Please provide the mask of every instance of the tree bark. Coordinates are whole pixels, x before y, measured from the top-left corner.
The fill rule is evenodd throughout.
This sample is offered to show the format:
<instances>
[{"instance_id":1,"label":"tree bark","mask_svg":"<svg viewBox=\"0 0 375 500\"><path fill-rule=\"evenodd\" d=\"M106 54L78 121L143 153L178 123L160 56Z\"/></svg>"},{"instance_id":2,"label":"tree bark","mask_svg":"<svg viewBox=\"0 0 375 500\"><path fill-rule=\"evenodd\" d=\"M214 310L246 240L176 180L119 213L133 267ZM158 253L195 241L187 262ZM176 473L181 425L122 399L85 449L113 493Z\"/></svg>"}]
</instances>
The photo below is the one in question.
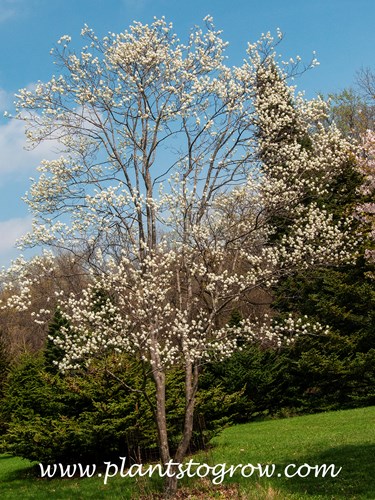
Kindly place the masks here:
<instances>
[{"instance_id":1,"label":"tree bark","mask_svg":"<svg viewBox=\"0 0 375 500\"><path fill-rule=\"evenodd\" d=\"M160 371L154 371L154 377L156 388L156 419L158 434L160 457L164 470L166 465L171 459L170 455L168 437L165 401L165 374ZM174 498L177 488L177 478L175 477L165 476L164 483L164 498L169 499Z\"/></svg>"},{"instance_id":2,"label":"tree bark","mask_svg":"<svg viewBox=\"0 0 375 500\"><path fill-rule=\"evenodd\" d=\"M185 457L191 440L193 429L195 400L198 384L198 376L199 374L198 367L189 361L187 361L185 367L185 394L186 400L184 426L183 435L173 459L174 463L178 464L182 463ZM172 477L166 477L165 482L165 498L174 498L177 490L178 481L177 481L176 475ZM177 474L178 470L177 465L170 468L170 472Z\"/></svg>"},{"instance_id":3,"label":"tree bark","mask_svg":"<svg viewBox=\"0 0 375 500\"><path fill-rule=\"evenodd\" d=\"M185 367L185 409L184 428L182 438L177 449L174 459L174 462L181 463L187 452L191 439L193 431L195 400L198 384L198 376L199 374L197 365L193 364L191 361L187 361Z\"/></svg>"},{"instance_id":4,"label":"tree bark","mask_svg":"<svg viewBox=\"0 0 375 500\"><path fill-rule=\"evenodd\" d=\"M165 398L165 374L161 371L154 371L154 377L156 389L156 420L160 453L160 457L163 465L169 462L170 458L167 427L166 415Z\"/></svg>"}]
</instances>

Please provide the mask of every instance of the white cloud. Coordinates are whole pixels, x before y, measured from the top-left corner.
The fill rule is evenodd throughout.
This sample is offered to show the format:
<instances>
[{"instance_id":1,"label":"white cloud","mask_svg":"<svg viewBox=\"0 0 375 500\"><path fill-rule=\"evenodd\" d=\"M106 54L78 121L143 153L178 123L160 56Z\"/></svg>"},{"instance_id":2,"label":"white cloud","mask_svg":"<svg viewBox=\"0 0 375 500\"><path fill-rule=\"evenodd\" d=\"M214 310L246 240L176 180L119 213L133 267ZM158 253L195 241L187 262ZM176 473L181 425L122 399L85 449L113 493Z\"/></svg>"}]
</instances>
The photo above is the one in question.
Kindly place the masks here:
<instances>
[{"instance_id":1,"label":"white cloud","mask_svg":"<svg viewBox=\"0 0 375 500\"><path fill-rule=\"evenodd\" d=\"M11 106L13 98L13 94L4 90L5 89L0 88L0 111L2 115L10 106Z\"/></svg>"},{"instance_id":2,"label":"white cloud","mask_svg":"<svg viewBox=\"0 0 375 500\"><path fill-rule=\"evenodd\" d=\"M6 23L18 18L22 17L24 18L29 16L33 12L40 2L40 0L0 0L0 24Z\"/></svg>"},{"instance_id":3,"label":"white cloud","mask_svg":"<svg viewBox=\"0 0 375 500\"><path fill-rule=\"evenodd\" d=\"M130 9L137 11L143 10L146 6L147 0L123 0L123 2L122 2L125 8Z\"/></svg>"},{"instance_id":4,"label":"white cloud","mask_svg":"<svg viewBox=\"0 0 375 500\"><path fill-rule=\"evenodd\" d=\"M29 216L22 218L15 218L0 222L0 257L1 257L15 250L15 244L17 240L31 230L32 218Z\"/></svg>"},{"instance_id":5,"label":"white cloud","mask_svg":"<svg viewBox=\"0 0 375 500\"><path fill-rule=\"evenodd\" d=\"M33 173L35 169L42 159L50 159L57 155L52 152L56 144L48 141L41 144L36 148L32 150L25 150L26 144L24 129L24 122L17 120L11 119L6 123L0 126L0 183L3 184L9 179L10 174L18 178L27 177Z\"/></svg>"},{"instance_id":6,"label":"white cloud","mask_svg":"<svg viewBox=\"0 0 375 500\"><path fill-rule=\"evenodd\" d=\"M7 21L11 18L15 17L18 14L22 1L18 0L0 0L0 23L6 22Z\"/></svg>"}]
</instances>

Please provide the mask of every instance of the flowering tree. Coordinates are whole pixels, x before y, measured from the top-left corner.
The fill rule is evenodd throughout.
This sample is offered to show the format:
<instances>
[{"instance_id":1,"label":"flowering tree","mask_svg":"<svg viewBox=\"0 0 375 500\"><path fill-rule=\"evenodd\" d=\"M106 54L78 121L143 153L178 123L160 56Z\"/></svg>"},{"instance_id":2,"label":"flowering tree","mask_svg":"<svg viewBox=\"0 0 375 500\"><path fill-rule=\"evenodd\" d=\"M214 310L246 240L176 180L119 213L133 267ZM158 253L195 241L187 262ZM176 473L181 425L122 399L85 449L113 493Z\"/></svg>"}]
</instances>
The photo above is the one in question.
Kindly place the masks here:
<instances>
[{"instance_id":1,"label":"flowering tree","mask_svg":"<svg viewBox=\"0 0 375 500\"><path fill-rule=\"evenodd\" d=\"M374 263L375 261L375 251L373 247L375 239L375 224L374 220L375 208L374 198L375 186L375 132L371 130L367 130L366 134L362 135L362 153L358 159L360 173L363 175L363 182L359 189L359 195L364 199L363 203L356 207L357 216L364 222L368 224L369 230L369 238L372 244L372 248L368 248L365 253L366 256L369 262Z\"/></svg>"},{"instance_id":2,"label":"flowering tree","mask_svg":"<svg viewBox=\"0 0 375 500\"><path fill-rule=\"evenodd\" d=\"M313 326L289 319L285 324L273 325L272 318L250 315L253 290L269 291L281 276L315 265L332 264L349 257L345 220L337 222L315 200L328 189L351 149L334 128L323 128L327 110L324 102L298 99L286 82L288 67L296 73L300 64L293 61L282 70L276 63L273 38L268 34L247 48L248 57L241 67L228 67L224 61L225 44L208 17L205 29L194 28L186 44L181 43L163 18L148 25L134 23L128 31L99 40L87 26L81 32L88 43L78 55L70 50L70 37L62 36L54 53L60 74L46 83L39 83L34 90L19 91L16 117L25 121L30 145L52 139L61 145L61 157L40 164L40 178L34 181L26 199L34 216L33 232L24 239L24 244L45 244L84 256L91 282L79 293L59 297L59 306L70 327L54 340L66 353L59 367L63 370L74 369L100 355L128 352L142 360L156 386L156 400L153 409L157 425L161 461L166 465L171 459L166 421L165 382L167 369L179 365L185 370L185 418L181 440L172 461L179 463L184 459L192 433L194 408L200 366L208 359L229 357L238 348L238 340L262 339L278 343L291 334L322 330L319 325ZM247 312L239 327L227 327L227 319L235 307ZM13 303L24 308L30 299L27 286ZM176 487L176 476L167 479L167 493L172 494ZM27 280L27 267L18 268L20 282ZM287 223L287 230L280 232L280 220Z\"/></svg>"}]
</instances>

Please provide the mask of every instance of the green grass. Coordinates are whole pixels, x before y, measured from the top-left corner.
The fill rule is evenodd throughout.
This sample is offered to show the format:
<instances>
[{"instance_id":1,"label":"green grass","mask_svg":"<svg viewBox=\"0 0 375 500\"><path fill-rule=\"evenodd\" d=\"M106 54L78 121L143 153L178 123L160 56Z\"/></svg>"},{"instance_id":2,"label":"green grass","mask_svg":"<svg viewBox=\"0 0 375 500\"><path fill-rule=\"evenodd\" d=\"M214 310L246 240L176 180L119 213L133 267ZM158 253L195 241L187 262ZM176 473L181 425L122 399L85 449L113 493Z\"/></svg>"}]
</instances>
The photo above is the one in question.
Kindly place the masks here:
<instances>
[{"instance_id":1,"label":"green grass","mask_svg":"<svg viewBox=\"0 0 375 500\"><path fill-rule=\"evenodd\" d=\"M202 498L292 499L375 499L375 407L342 411L234 426L225 430L213 443L213 447L207 452L195 455L194 461L214 465L225 463L229 466L240 464L276 464L276 474L271 478L260 478L254 475L247 479L236 473L232 478L226 478L224 483L228 486L227 497L223 489L195 481L182 480L183 488L194 487L195 491L205 488ZM112 478L105 487L102 478L97 477L82 479L42 479L37 477L31 463L18 458L2 455L0 459L0 498L5 500L16 499L65 499L108 498L114 499L152 498L152 492L160 491L161 483L160 478L147 479ZM337 478L317 478L312 474L305 478L285 478L283 472L285 466L292 463L299 465L306 463L310 465L335 464L336 468L343 467ZM279 471L282 477L276 477Z\"/></svg>"},{"instance_id":2,"label":"green grass","mask_svg":"<svg viewBox=\"0 0 375 500\"><path fill-rule=\"evenodd\" d=\"M280 494L278 498L308 498L331 499L362 498L375 499L375 407L333 412L274 421L267 421L237 426L228 429L214 440L215 446L209 454L209 460L213 463L225 462L230 464L245 463L273 463L282 474L282 478L262 479L257 481L261 490L274 490ZM342 467L340 474L335 478L316 478L311 475L305 478L283 478L284 467L292 463L299 465L306 463L310 465L335 464L337 468ZM246 491L255 493L255 478L246 479L238 475L233 478Z\"/></svg>"}]
</instances>

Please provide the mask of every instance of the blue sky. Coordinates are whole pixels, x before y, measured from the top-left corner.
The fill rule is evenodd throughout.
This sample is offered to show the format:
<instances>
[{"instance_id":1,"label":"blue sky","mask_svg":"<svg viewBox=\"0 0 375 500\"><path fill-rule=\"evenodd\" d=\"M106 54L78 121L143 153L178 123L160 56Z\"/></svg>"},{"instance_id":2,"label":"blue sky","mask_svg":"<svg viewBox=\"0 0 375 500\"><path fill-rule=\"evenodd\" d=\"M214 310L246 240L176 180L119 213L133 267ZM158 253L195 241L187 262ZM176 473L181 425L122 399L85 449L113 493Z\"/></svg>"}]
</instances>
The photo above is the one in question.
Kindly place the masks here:
<instances>
[{"instance_id":1,"label":"blue sky","mask_svg":"<svg viewBox=\"0 0 375 500\"><path fill-rule=\"evenodd\" d=\"M286 36L279 48L285 59L299 54L306 62L311 59L314 49L320 62L319 67L309 72L296 82L300 90L305 90L308 98L320 93L337 92L353 84L356 72L363 66L375 68L375 28L375 0L232 0L192 0L188 2L165 0L0 0L0 116L6 110L11 112L14 92L39 80L49 79L55 69L49 51L59 37L68 33L79 45L79 35L84 22L93 28L98 35L122 31L134 20L150 22L153 17L165 15L167 20L172 21L181 40L193 25L202 23L202 19L208 14L213 15L216 26L223 30L223 38L229 42L228 55L230 64L240 64L245 55L246 44L259 38L260 34L267 31L275 32L279 27ZM15 239L28 229L30 222L30 217L21 198L29 185L29 177L35 175L35 168L40 160L49 153L46 145L35 151L26 153L23 148L24 143L22 125L18 122L6 120L0 117L0 265L6 265L17 253L13 247Z\"/></svg>"}]
</instances>

